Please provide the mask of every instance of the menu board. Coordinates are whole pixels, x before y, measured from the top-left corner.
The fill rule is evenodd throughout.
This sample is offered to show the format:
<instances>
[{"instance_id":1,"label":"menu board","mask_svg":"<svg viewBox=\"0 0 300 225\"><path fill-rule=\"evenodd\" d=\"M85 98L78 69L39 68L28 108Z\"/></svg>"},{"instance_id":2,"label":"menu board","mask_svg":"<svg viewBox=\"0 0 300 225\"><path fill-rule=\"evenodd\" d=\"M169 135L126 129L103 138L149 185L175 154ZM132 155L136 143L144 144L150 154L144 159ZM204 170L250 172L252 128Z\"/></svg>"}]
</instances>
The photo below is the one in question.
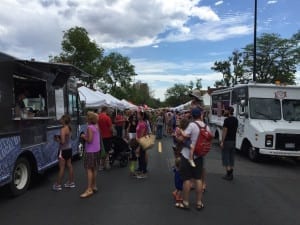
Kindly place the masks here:
<instances>
[{"instance_id":1,"label":"menu board","mask_svg":"<svg viewBox=\"0 0 300 225\"><path fill-rule=\"evenodd\" d=\"M56 119L59 120L64 114L64 100L63 89L56 89L55 92L55 101L56 105L55 103L56 111Z\"/></svg>"}]
</instances>

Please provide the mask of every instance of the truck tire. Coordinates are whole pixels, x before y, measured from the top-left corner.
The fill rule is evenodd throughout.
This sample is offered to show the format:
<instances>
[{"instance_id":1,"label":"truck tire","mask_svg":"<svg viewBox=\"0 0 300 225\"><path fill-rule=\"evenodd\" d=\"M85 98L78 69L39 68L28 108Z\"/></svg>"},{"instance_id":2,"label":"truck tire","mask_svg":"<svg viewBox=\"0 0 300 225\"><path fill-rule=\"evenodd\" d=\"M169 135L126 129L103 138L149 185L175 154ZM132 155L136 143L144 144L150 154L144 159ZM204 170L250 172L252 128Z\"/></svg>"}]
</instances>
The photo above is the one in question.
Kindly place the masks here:
<instances>
[{"instance_id":1,"label":"truck tire","mask_svg":"<svg viewBox=\"0 0 300 225\"><path fill-rule=\"evenodd\" d=\"M26 192L29 186L31 179L31 167L29 162L28 159L24 158L25 157L21 157L16 161L12 174L12 180L9 186L10 191L13 196L17 196L22 194Z\"/></svg>"},{"instance_id":2,"label":"truck tire","mask_svg":"<svg viewBox=\"0 0 300 225\"><path fill-rule=\"evenodd\" d=\"M251 161L257 162L259 160L260 156L257 150L258 149L253 148L250 144L248 147L248 156Z\"/></svg>"}]
</instances>

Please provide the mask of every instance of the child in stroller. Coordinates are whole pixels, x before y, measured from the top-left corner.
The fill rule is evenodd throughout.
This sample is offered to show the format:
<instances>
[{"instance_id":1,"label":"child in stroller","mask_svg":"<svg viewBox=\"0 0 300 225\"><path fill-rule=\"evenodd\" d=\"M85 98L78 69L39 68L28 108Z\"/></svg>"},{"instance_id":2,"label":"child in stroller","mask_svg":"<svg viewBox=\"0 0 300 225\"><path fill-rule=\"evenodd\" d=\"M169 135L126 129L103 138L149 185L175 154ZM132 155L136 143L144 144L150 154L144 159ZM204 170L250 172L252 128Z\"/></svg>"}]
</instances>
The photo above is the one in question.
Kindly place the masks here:
<instances>
[{"instance_id":1,"label":"child in stroller","mask_svg":"<svg viewBox=\"0 0 300 225\"><path fill-rule=\"evenodd\" d=\"M112 144L111 151L109 151L109 161L111 166L113 165L116 160L118 160L120 164L119 163L120 167L126 167L128 164L128 160L130 153L131 150L126 140L120 137L116 136L112 137Z\"/></svg>"}]
</instances>

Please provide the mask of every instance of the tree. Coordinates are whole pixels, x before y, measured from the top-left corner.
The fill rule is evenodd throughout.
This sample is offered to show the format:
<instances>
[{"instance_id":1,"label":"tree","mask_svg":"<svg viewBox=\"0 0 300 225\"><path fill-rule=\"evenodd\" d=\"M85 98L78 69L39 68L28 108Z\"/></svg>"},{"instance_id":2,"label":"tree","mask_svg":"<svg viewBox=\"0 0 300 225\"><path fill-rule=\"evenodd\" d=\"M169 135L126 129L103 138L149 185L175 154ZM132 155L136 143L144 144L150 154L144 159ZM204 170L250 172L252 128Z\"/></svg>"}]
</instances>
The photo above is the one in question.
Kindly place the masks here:
<instances>
[{"instance_id":1,"label":"tree","mask_svg":"<svg viewBox=\"0 0 300 225\"><path fill-rule=\"evenodd\" d=\"M49 56L51 62L57 62L70 63L88 73L91 75L88 79L83 80L85 86L89 86L92 88L99 87L104 92L109 93L118 98L128 98L129 93L128 91L132 86L133 77L136 76L135 70L128 57L125 57L118 53L114 52L104 57L104 49L99 47L98 46L95 41L91 41L86 30L81 27L75 27L63 32L62 51L59 56Z\"/></svg>"},{"instance_id":2,"label":"tree","mask_svg":"<svg viewBox=\"0 0 300 225\"><path fill-rule=\"evenodd\" d=\"M256 77L256 81L262 83L273 83L276 81L289 84L295 84L295 78L296 68L300 61L300 30L297 33L293 35L291 39L286 39L280 38L280 36L276 34L262 34L260 38L257 39L256 62L257 72ZM238 50L233 51L232 56L223 61L216 61L211 69L218 72L222 73L223 79L215 82L215 86L229 86L236 83L240 80L250 80L253 76L253 44L250 44L245 47L243 52L239 52Z\"/></svg>"},{"instance_id":3,"label":"tree","mask_svg":"<svg viewBox=\"0 0 300 225\"><path fill-rule=\"evenodd\" d=\"M97 73L98 67L102 61L103 55L104 50L98 46L95 42L90 40L88 33L84 28L80 27L75 27L63 32L63 39L61 44L63 52L58 56L49 56L51 62L60 62L73 64L75 66L92 75L89 79L84 80L88 86L92 86L100 77Z\"/></svg>"},{"instance_id":4,"label":"tree","mask_svg":"<svg viewBox=\"0 0 300 225\"><path fill-rule=\"evenodd\" d=\"M191 99L190 98L188 95L191 90L190 86L182 84L175 84L174 86L168 89L167 90L165 96L166 96L166 100L165 101L166 105L173 107L187 102Z\"/></svg>"},{"instance_id":5,"label":"tree","mask_svg":"<svg viewBox=\"0 0 300 225\"><path fill-rule=\"evenodd\" d=\"M262 34L260 38L257 39L257 50L256 63L257 71L256 78L257 82L262 83L274 83L275 81L279 81L283 83L294 84L295 82L296 65L299 63L299 57L297 60L297 51L299 54L299 38L298 42L293 38L289 39L280 38L279 34ZM253 68L253 44L250 44L245 47L244 58L244 64L246 69L246 73L252 74ZM292 37L297 38L296 35Z\"/></svg>"},{"instance_id":6,"label":"tree","mask_svg":"<svg viewBox=\"0 0 300 225\"><path fill-rule=\"evenodd\" d=\"M133 77L137 75L135 72L134 67L129 61L129 57L125 57L118 53L113 52L106 56L105 56L98 69L97 73L100 75L100 79L98 80L97 84L104 92L108 92L116 97L120 97L120 95L124 95L132 83Z\"/></svg>"},{"instance_id":7,"label":"tree","mask_svg":"<svg viewBox=\"0 0 300 225\"><path fill-rule=\"evenodd\" d=\"M201 88L202 90L202 79L201 78L196 80L195 88L200 90ZM193 88L192 86L191 91Z\"/></svg>"},{"instance_id":8,"label":"tree","mask_svg":"<svg viewBox=\"0 0 300 225\"><path fill-rule=\"evenodd\" d=\"M230 63L230 59L223 61L217 61L215 62L213 67L211 67L211 69L217 72L218 72L222 73L223 77L224 78L220 81L218 81L219 84L223 84L228 87L233 82L232 79L233 78L231 72Z\"/></svg>"}]
</instances>

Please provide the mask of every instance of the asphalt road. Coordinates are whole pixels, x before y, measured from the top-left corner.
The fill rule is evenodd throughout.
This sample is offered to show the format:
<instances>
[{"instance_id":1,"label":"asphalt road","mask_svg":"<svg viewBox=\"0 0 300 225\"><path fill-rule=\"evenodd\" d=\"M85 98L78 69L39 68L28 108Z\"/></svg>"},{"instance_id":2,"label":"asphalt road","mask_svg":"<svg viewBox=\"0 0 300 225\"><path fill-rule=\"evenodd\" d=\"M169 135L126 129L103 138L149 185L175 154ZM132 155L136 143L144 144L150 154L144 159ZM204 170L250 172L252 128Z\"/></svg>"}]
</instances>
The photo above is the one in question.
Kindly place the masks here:
<instances>
[{"instance_id":1,"label":"asphalt road","mask_svg":"<svg viewBox=\"0 0 300 225\"><path fill-rule=\"evenodd\" d=\"M51 186L57 176L57 168L52 169L39 178L37 182L23 195L16 198L9 198L5 189L0 188L0 225L6 225L70 225L178 225L189 224L222 225L294 225L299 224L300 194L300 163L289 160L264 160L259 163L253 163L240 154L236 155L235 179L231 182L221 179L224 173L220 159L220 150L216 144L206 158L207 178L207 191L204 196L205 209L197 212L193 207L194 193L191 193L191 210L187 211L175 208L171 193L174 189L172 168L173 162L173 154L171 148L172 143L171 138L164 138L162 142L163 150L160 154L157 150L157 146L149 151L149 175L147 179L137 179L130 177L128 168L121 168L114 166L111 170L100 172L98 178L99 192L87 199L80 199L79 195L85 190L86 178L81 160L73 162L77 187L71 190L65 189L60 192L52 192Z\"/></svg>"}]
</instances>

